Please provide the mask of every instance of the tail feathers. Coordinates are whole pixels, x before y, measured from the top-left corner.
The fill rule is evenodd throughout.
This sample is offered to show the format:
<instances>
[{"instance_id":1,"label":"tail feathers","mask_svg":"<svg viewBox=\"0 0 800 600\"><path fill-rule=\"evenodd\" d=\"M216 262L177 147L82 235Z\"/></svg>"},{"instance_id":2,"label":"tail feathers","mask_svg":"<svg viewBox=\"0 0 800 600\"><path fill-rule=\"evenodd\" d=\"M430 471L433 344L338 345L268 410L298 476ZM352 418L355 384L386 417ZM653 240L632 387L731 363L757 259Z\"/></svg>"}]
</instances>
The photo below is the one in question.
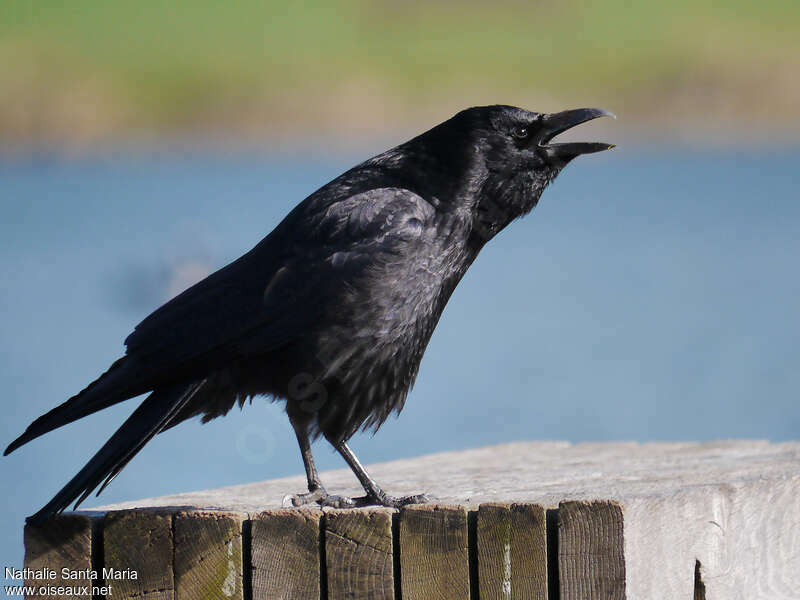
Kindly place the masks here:
<instances>
[{"instance_id":1,"label":"tail feathers","mask_svg":"<svg viewBox=\"0 0 800 600\"><path fill-rule=\"evenodd\" d=\"M106 443L72 480L49 502L35 514L27 518L28 523L39 522L52 515L63 511L77 498L75 508L86 499L97 486L104 481L100 491L108 484L146 443L161 430L204 384L205 380L195 383L174 385L158 389L148 396Z\"/></svg>"},{"instance_id":2,"label":"tail feathers","mask_svg":"<svg viewBox=\"0 0 800 600\"><path fill-rule=\"evenodd\" d=\"M82 391L55 408L33 421L22 435L12 442L3 453L7 455L26 443L48 432L81 418L139 394L147 390L133 390L131 383L135 378L131 376L130 357L123 357L114 362L106 372Z\"/></svg>"}]
</instances>

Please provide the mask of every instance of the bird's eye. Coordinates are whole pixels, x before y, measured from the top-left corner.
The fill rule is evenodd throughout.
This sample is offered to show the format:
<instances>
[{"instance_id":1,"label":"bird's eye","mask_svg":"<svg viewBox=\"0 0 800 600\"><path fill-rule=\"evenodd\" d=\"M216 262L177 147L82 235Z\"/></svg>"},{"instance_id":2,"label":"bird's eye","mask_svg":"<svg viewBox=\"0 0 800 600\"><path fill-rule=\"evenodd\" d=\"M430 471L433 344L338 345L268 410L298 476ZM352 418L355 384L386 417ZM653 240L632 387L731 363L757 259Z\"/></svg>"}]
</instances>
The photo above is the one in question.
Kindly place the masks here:
<instances>
[{"instance_id":1,"label":"bird's eye","mask_svg":"<svg viewBox=\"0 0 800 600\"><path fill-rule=\"evenodd\" d=\"M516 126L513 131L513 136L519 139L526 139L529 135L529 129L524 126Z\"/></svg>"}]
</instances>

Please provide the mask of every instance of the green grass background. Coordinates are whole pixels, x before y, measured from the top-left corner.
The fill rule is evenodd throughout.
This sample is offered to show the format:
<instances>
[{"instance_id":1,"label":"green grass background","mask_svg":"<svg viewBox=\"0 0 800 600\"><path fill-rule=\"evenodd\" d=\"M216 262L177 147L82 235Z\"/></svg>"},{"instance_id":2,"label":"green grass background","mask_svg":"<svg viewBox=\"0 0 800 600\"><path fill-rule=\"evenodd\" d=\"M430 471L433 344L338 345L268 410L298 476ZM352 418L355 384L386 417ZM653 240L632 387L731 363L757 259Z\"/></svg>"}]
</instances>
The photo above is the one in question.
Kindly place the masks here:
<instances>
[{"instance_id":1,"label":"green grass background","mask_svg":"<svg viewBox=\"0 0 800 600\"><path fill-rule=\"evenodd\" d=\"M3 0L0 4L0 139L100 139L111 136L202 131L244 136L262 132L349 131L360 135L388 123L399 126L425 113L437 114L481 102L505 102L545 109L587 104L609 106L633 119L665 126L695 121L733 123L796 122L800 96L800 4L794 0L705 2L688 0L657 2L500 1L306 2L175 0L170 2L77 0Z\"/></svg>"}]
</instances>

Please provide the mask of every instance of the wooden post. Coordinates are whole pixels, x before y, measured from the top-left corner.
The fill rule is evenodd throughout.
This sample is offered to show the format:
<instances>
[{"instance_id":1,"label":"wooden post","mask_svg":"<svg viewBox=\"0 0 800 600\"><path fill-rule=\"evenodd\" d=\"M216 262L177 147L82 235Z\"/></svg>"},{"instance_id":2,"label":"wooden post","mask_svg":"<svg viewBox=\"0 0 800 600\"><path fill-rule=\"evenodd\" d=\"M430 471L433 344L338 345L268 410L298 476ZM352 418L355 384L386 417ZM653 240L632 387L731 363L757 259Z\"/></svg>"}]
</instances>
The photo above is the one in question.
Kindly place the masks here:
<instances>
[{"instance_id":1,"label":"wooden post","mask_svg":"<svg viewBox=\"0 0 800 600\"><path fill-rule=\"evenodd\" d=\"M251 522L251 536L252 600L275 598L321 598L320 521L323 513L319 510L267 510L256 515Z\"/></svg>"},{"instance_id":2,"label":"wooden post","mask_svg":"<svg viewBox=\"0 0 800 600\"><path fill-rule=\"evenodd\" d=\"M180 511L174 517L174 569L176 600L214 599L219 600L244 600L243 581L243 552L242 535L243 523L247 516L234 513L222 513L207 511Z\"/></svg>"},{"instance_id":3,"label":"wooden post","mask_svg":"<svg viewBox=\"0 0 800 600\"><path fill-rule=\"evenodd\" d=\"M408 507L402 511L400 518L400 563L402 595L405 600L470 600L470 584L467 515L466 508L435 505L418 505Z\"/></svg>"},{"instance_id":4,"label":"wooden post","mask_svg":"<svg viewBox=\"0 0 800 600\"><path fill-rule=\"evenodd\" d=\"M109 512L105 517L103 529L103 561L104 581L111 589L114 600L144 599L149 600L174 600L172 515L168 511L156 510L122 510Z\"/></svg>"},{"instance_id":5,"label":"wooden post","mask_svg":"<svg viewBox=\"0 0 800 600\"><path fill-rule=\"evenodd\" d=\"M64 597L65 593L59 593L59 588L84 588L88 585L88 589L70 593L71 597L81 599L92 600L92 588L97 582L91 579L75 580L63 577L62 568L77 571L92 570L92 518L82 514L70 514L50 519L39 525L27 525L24 531L25 555L25 566L33 571L48 569L53 571L53 577L25 577L25 586L37 588L37 593L30 597L42 600L48 600Z\"/></svg>"},{"instance_id":6,"label":"wooden post","mask_svg":"<svg viewBox=\"0 0 800 600\"><path fill-rule=\"evenodd\" d=\"M548 566L545 510L541 505L529 504L483 503L478 510L477 533L478 578L481 600L548 600L547 572Z\"/></svg>"},{"instance_id":7,"label":"wooden post","mask_svg":"<svg viewBox=\"0 0 800 600\"><path fill-rule=\"evenodd\" d=\"M688 598L707 600L797 600L800 584L800 443L741 442L617 444L518 443L435 455L371 466L371 474L393 494L425 491L437 499L434 504L407 507L399 511L382 508L336 510L278 508L285 493L303 488L304 476L115 505L84 513L69 513L25 530L27 585L47 584L39 598L64 597L57 587L77 584L60 571L97 571L96 586L109 585L108 599L197 600L347 599L440 600L546 599L581 600ZM327 489L352 496L361 493L347 470L322 473ZM74 591L72 597L99 600L105 593ZM41 581L48 568L58 572L58 580Z\"/></svg>"},{"instance_id":8,"label":"wooden post","mask_svg":"<svg viewBox=\"0 0 800 600\"><path fill-rule=\"evenodd\" d=\"M559 507L559 532L558 539L561 600L582 600L586 598L605 598L609 600L625 600L625 574L622 508L614 503L593 501L589 502L564 502Z\"/></svg>"},{"instance_id":9,"label":"wooden post","mask_svg":"<svg viewBox=\"0 0 800 600\"><path fill-rule=\"evenodd\" d=\"M391 600L395 599L392 523L393 510L377 508L373 510L345 509L325 511L324 531L328 600L345 600L355 598L369 598L377 600Z\"/></svg>"}]
</instances>

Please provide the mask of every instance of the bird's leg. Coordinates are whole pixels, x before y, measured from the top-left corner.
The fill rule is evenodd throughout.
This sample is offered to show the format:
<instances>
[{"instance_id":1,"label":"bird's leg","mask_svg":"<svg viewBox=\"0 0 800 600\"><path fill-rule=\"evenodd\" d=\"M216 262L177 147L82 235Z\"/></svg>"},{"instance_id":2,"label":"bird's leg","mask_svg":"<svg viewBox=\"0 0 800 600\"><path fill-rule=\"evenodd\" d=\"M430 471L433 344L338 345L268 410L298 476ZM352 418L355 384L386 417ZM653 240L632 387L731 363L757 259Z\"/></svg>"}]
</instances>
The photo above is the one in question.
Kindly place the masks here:
<instances>
[{"instance_id":1,"label":"bird's leg","mask_svg":"<svg viewBox=\"0 0 800 600\"><path fill-rule=\"evenodd\" d=\"M294 419L290 415L290 421L294 428L302 456L307 477L308 493L288 495L283 498L282 505L287 508L301 506L312 503L337 508L345 508L359 506L358 499L352 499L347 497L331 495L327 493L321 481L314 461L309 438L305 424L301 421Z\"/></svg>"},{"instance_id":2,"label":"bird's leg","mask_svg":"<svg viewBox=\"0 0 800 600\"><path fill-rule=\"evenodd\" d=\"M286 506L298 506L317 501L327 495L315 465L308 435L305 431L301 431L297 426L295 429L307 477L308 493L290 495L284 498L283 503Z\"/></svg>"},{"instance_id":3,"label":"bird's leg","mask_svg":"<svg viewBox=\"0 0 800 600\"><path fill-rule=\"evenodd\" d=\"M334 446L351 468L366 492L366 496L351 499L355 506L376 505L398 508L410 504L416 504L429 502L430 498L424 494L413 495L401 497L394 497L387 494L369 475L356 456L344 441Z\"/></svg>"},{"instance_id":4,"label":"bird's leg","mask_svg":"<svg viewBox=\"0 0 800 600\"><path fill-rule=\"evenodd\" d=\"M290 416L290 421L295 431L304 464L307 477L308 493L288 495L282 500L285 507L298 506L310 503L315 502L328 496L328 495L320 479L314 461L307 429L303 424Z\"/></svg>"},{"instance_id":5,"label":"bird's leg","mask_svg":"<svg viewBox=\"0 0 800 600\"><path fill-rule=\"evenodd\" d=\"M321 482L313 457L309 438L305 424L289 416L294 428L302 456L307 477L308 492L285 496L282 503L284 507L297 507L312 503L335 508L346 508L373 505L379 505L398 508L407 504L413 504L426 502L430 499L423 494L397 498L387 495L368 474L348 445L342 442L334 446L351 468L366 492L366 496L353 498L328 494Z\"/></svg>"}]
</instances>

